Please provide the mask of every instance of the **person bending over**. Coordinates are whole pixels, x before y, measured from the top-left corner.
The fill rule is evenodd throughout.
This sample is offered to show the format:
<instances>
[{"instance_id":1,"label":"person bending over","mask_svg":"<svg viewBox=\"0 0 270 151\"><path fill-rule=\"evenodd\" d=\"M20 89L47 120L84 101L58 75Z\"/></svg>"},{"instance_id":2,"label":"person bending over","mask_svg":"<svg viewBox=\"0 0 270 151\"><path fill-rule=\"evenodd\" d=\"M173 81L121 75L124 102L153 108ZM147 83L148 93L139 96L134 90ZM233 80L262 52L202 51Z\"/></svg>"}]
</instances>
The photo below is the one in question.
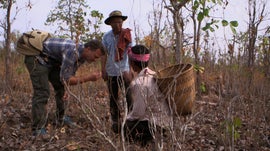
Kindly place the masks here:
<instances>
[{"instance_id":1,"label":"person bending over","mask_svg":"<svg viewBox=\"0 0 270 151\"><path fill-rule=\"evenodd\" d=\"M132 100L132 110L128 113L125 128L125 135L127 139L140 142L142 146L146 145L148 142L153 141L157 144L160 143L162 137L165 129L169 127L172 120L172 114L170 110L169 106L164 96L160 91L154 77L155 72L148 67L148 63L150 58L150 51L143 45L137 45L133 47L129 53L130 65L134 72L135 76L132 81L130 85L131 96Z\"/></svg>"},{"instance_id":2,"label":"person bending over","mask_svg":"<svg viewBox=\"0 0 270 151\"><path fill-rule=\"evenodd\" d=\"M75 73L80 65L86 62L91 63L105 54L103 45L100 41L96 40L91 40L83 45L84 44L77 44L71 40L59 38L50 38L43 42L43 49L42 54L35 56L25 56L25 64L29 72L33 88L32 107L32 131L34 136L44 136L48 135L46 130L47 116L46 106L50 95L50 91L49 82L51 83L55 91L56 111L57 122L61 124L73 124L68 116L65 116L65 103L68 98L67 92L65 90L65 86L78 84L83 83L90 81L95 81L101 78L101 72L95 72L87 74L83 76L75 76Z\"/></svg>"}]
</instances>

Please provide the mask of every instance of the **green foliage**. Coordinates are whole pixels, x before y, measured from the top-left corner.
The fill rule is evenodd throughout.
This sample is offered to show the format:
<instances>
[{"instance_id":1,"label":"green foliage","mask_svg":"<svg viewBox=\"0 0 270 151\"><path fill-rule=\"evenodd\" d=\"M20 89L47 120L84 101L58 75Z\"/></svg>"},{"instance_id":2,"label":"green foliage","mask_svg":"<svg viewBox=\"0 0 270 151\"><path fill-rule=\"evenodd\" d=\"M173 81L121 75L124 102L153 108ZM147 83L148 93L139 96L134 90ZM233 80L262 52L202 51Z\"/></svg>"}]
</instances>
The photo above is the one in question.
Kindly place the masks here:
<instances>
[{"instance_id":1,"label":"green foliage","mask_svg":"<svg viewBox=\"0 0 270 151\"><path fill-rule=\"evenodd\" d=\"M64 32L65 34L69 33L70 38L74 39L75 35L76 37L76 32L79 31L83 33L87 32L89 30L87 26L84 23L84 18L87 14L84 10L89 8L89 6L85 4L85 0L76 0L78 1L70 0L61 0L57 2L59 3L58 4L55 9L51 11L47 18L45 25L51 25L55 23L58 26L59 32Z\"/></svg>"},{"instance_id":2,"label":"green foliage","mask_svg":"<svg viewBox=\"0 0 270 151\"><path fill-rule=\"evenodd\" d=\"M204 18L205 17L209 17L209 9L208 8L204 8L203 10L202 8L202 11L198 13L197 21L198 19L198 21L202 21Z\"/></svg>"},{"instance_id":3,"label":"green foliage","mask_svg":"<svg viewBox=\"0 0 270 151\"><path fill-rule=\"evenodd\" d=\"M198 1L196 0L195 0L192 7L192 10L197 10L198 9L200 5Z\"/></svg>"},{"instance_id":4,"label":"green foliage","mask_svg":"<svg viewBox=\"0 0 270 151\"><path fill-rule=\"evenodd\" d=\"M228 22L227 20L222 20L221 23L223 27L225 27L229 25L233 34L236 34L236 29L234 28L238 27L238 22L236 21L232 21ZM218 27L217 23L219 23L219 21L217 20L213 20L209 23L205 23L207 24L202 28L204 31L211 30L209 31L213 32L215 31L213 27L213 24L217 29Z\"/></svg>"},{"instance_id":5,"label":"green foliage","mask_svg":"<svg viewBox=\"0 0 270 151\"><path fill-rule=\"evenodd\" d=\"M201 22L206 18L208 18L211 16L209 15L211 8L212 10L212 6L209 4L213 3L215 4L218 2L215 0L211 0L213 1L207 0L194 0L193 3L192 10L195 12L197 12L197 19L200 23ZM213 26L215 26L217 29L218 27L217 25L218 21L214 19L211 19L211 22L207 23L206 24L206 25L201 29L205 31L210 30L212 33L214 30ZM207 5L208 4L210 5Z\"/></svg>"},{"instance_id":6,"label":"green foliage","mask_svg":"<svg viewBox=\"0 0 270 151\"><path fill-rule=\"evenodd\" d=\"M204 17L204 15L201 11L200 13L199 11L197 19L198 21L202 21Z\"/></svg>"},{"instance_id":7,"label":"green foliage","mask_svg":"<svg viewBox=\"0 0 270 151\"><path fill-rule=\"evenodd\" d=\"M192 10L194 11L198 11L197 18L197 19L200 23L205 17L209 17L209 10L211 9L205 6L206 2L205 0L195 0L193 3Z\"/></svg>"},{"instance_id":8,"label":"green foliage","mask_svg":"<svg viewBox=\"0 0 270 151\"><path fill-rule=\"evenodd\" d=\"M201 92L205 93L206 91L206 87L204 82L202 82L200 86L200 88Z\"/></svg>"},{"instance_id":9,"label":"green foliage","mask_svg":"<svg viewBox=\"0 0 270 151\"><path fill-rule=\"evenodd\" d=\"M17 67L16 69L16 73L19 75L21 75L21 74L26 72L24 66L22 66L23 64L22 65Z\"/></svg>"},{"instance_id":10,"label":"green foliage","mask_svg":"<svg viewBox=\"0 0 270 151\"><path fill-rule=\"evenodd\" d=\"M222 124L225 129L226 129L229 134L230 138L231 137L233 136L234 140L236 140L240 138L240 135L238 131L241 127L242 126L242 122L240 118L236 117L231 120L225 120Z\"/></svg>"},{"instance_id":11,"label":"green foliage","mask_svg":"<svg viewBox=\"0 0 270 151\"><path fill-rule=\"evenodd\" d=\"M236 21L232 21L231 20L230 25L234 27L238 27L238 22Z\"/></svg>"},{"instance_id":12,"label":"green foliage","mask_svg":"<svg viewBox=\"0 0 270 151\"><path fill-rule=\"evenodd\" d=\"M227 20L222 20L222 26L227 26L229 24Z\"/></svg>"},{"instance_id":13,"label":"green foliage","mask_svg":"<svg viewBox=\"0 0 270 151\"><path fill-rule=\"evenodd\" d=\"M232 21L228 22L227 20L222 20L222 26L226 27L227 26L229 25L234 35L235 33L236 35L236 29L234 28L238 27L238 22L236 21Z\"/></svg>"},{"instance_id":14,"label":"green foliage","mask_svg":"<svg viewBox=\"0 0 270 151\"><path fill-rule=\"evenodd\" d=\"M88 18L88 22L92 25L93 29L94 30L90 33L86 33L85 35L86 36L82 38L84 42L85 41L86 41L90 39L96 39L101 40L103 35L103 34L100 30L100 28L102 24L102 19L104 18L103 14L96 10L92 10L91 12L91 16L93 20L94 21L90 21Z\"/></svg>"},{"instance_id":15,"label":"green foliage","mask_svg":"<svg viewBox=\"0 0 270 151\"><path fill-rule=\"evenodd\" d=\"M200 23L201 22L206 18L210 18L209 12L213 9L215 5L224 5L222 4L226 3L221 0L194 0L193 3L192 10L196 12L198 12L197 15L197 19ZM213 18L212 17L209 23L208 21L202 29L203 31L207 31L209 30L212 32L214 32L216 27L217 29L219 28L218 24L220 21ZM236 34L236 29L234 28L238 27L238 22L236 21L232 21L228 22L227 20L223 19L221 22L222 26L225 27L229 25L233 33Z\"/></svg>"},{"instance_id":16,"label":"green foliage","mask_svg":"<svg viewBox=\"0 0 270 151\"><path fill-rule=\"evenodd\" d=\"M50 13L47 18L45 25L51 25L56 24L58 29L56 34L57 34L61 37L70 38L74 40L77 39L75 40L81 39L79 40L85 41L91 38L96 37L101 37L102 33L100 34L99 30L101 22L103 15L97 11L94 10L89 13L90 8L86 1L84 0L59 0L57 6ZM95 24L92 24L91 18L88 17L93 17L94 21L96 19ZM96 36L92 36L92 34L94 35Z\"/></svg>"},{"instance_id":17,"label":"green foliage","mask_svg":"<svg viewBox=\"0 0 270 151\"><path fill-rule=\"evenodd\" d=\"M236 31L235 27L238 27L238 22L236 21L231 21L230 23L230 27L234 35L235 33L236 35Z\"/></svg>"},{"instance_id":18,"label":"green foliage","mask_svg":"<svg viewBox=\"0 0 270 151\"><path fill-rule=\"evenodd\" d=\"M205 69L204 68L203 66L200 66L196 64L194 66L194 70L197 72L203 73Z\"/></svg>"},{"instance_id":19,"label":"green foliage","mask_svg":"<svg viewBox=\"0 0 270 151\"><path fill-rule=\"evenodd\" d=\"M213 26L217 27L216 28L220 27L216 24L220 21L212 19L211 22L207 23L206 24L202 29L204 31L211 30L209 31L214 32L215 30Z\"/></svg>"}]
</instances>

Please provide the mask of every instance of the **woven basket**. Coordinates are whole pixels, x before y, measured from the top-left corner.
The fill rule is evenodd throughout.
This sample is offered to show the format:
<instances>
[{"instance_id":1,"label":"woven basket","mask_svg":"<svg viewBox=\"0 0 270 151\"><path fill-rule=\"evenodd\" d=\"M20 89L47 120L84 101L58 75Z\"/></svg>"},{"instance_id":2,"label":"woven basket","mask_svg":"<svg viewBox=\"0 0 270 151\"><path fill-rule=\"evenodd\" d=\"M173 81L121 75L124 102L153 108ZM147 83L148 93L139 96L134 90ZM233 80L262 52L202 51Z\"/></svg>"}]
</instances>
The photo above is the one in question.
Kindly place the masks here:
<instances>
[{"instance_id":1,"label":"woven basket","mask_svg":"<svg viewBox=\"0 0 270 151\"><path fill-rule=\"evenodd\" d=\"M176 114L181 115L186 115L192 113L193 105L193 103L195 99L195 87L194 72L192 64L178 64L176 65L170 66L163 69L157 72L156 75L157 83L162 93L164 94L168 101L170 106L175 112Z\"/></svg>"}]
</instances>

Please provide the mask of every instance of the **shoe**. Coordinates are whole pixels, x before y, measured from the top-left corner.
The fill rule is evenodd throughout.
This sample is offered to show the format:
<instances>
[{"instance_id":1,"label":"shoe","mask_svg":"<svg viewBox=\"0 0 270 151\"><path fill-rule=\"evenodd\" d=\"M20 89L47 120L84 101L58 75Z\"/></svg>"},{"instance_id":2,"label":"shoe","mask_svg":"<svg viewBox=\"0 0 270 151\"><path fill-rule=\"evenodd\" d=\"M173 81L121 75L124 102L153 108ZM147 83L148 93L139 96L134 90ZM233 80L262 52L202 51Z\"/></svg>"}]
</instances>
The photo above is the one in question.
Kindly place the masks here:
<instances>
[{"instance_id":1,"label":"shoe","mask_svg":"<svg viewBox=\"0 0 270 151\"><path fill-rule=\"evenodd\" d=\"M74 127L78 127L76 123L73 122L69 116L65 116L64 115L62 124L67 126L71 128Z\"/></svg>"},{"instance_id":2,"label":"shoe","mask_svg":"<svg viewBox=\"0 0 270 151\"><path fill-rule=\"evenodd\" d=\"M41 129L33 131L33 136L35 136L47 134L47 132L45 128L41 128Z\"/></svg>"},{"instance_id":3,"label":"shoe","mask_svg":"<svg viewBox=\"0 0 270 151\"><path fill-rule=\"evenodd\" d=\"M41 128L41 129L33 131L33 135L36 140L49 141L51 137L50 136L47 132L45 128Z\"/></svg>"}]
</instances>

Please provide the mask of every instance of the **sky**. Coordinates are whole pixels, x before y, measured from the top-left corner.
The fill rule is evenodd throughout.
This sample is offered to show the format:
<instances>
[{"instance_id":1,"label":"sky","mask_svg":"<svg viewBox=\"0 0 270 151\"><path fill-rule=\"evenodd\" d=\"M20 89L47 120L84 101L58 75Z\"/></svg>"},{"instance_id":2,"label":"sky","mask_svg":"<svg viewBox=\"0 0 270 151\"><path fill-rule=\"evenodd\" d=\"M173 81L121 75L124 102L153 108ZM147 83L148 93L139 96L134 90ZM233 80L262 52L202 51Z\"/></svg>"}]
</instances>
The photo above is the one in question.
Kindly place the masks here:
<instances>
[{"instance_id":1,"label":"sky","mask_svg":"<svg viewBox=\"0 0 270 151\"><path fill-rule=\"evenodd\" d=\"M110 12L114 10L118 10L122 11L122 14L128 16L128 19L124 23L123 27L128 27L133 29L134 25L134 21L142 29L146 31L150 29L147 18L150 12L153 11L153 2L156 2L158 0L86 0L91 8L91 10L97 10L104 15L103 21L107 18ZM55 5L57 4L56 0L30 0L33 5L31 10L22 9L17 16L16 20L12 23L12 30L19 30L22 34L22 32L31 30L32 28L45 30L50 31L54 31L56 27L49 26L45 26L44 24L48 15L50 11L54 9ZM237 20L239 24L238 31L243 31L247 29L248 16L247 12L247 0L228 0L229 2L225 12L217 11L215 15L220 17L224 16L228 21ZM227 35L231 35L231 32L229 28L223 29L222 28L217 30L217 35L221 36L225 34ZM18 8L23 8L27 3L28 5L29 0L21 0L17 0ZM103 24L101 27L101 31L105 32L111 29L110 26ZM0 28L1 37L2 36L2 32ZM269 26L269 19L268 24Z\"/></svg>"},{"instance_id":2,"label":"sky","mask_svg":"<svg viewBox=\"0 0 270 151\"><path fill-rule=\"evenodd\" d=\"M103 21L107 18L110 12L114 10L118 10L122 11L122 14L128 16L128 19L124 22L124 26L128 27L133 26L133 20L137 20L135 21L145 24L142 26L147 26L147 22L145 22L148 13L151 11L152 7L152 0L109 0L111 1L105 0L93 0L91 1L87 0L89 3L90 8L91 6L91 10L97 10L101 13L103 13L104 17ZM39 29L41 28L45 30L50 30L54 29L53 27L49 27L44 25L45 22L50 10L53 10L56 4L57 4L56 0L31 0L33 4L33 6L31 10L25 11L25 10L20 12L16 20L13 25L13 29L15 29L21 31L26 31L32 29L30 28L35 28ZM106 31L110 29L110 26L103 24L102 29ZM19 5L24 5L28 3L28 0L21 0Z\"/></svg>"}]
</instances>

